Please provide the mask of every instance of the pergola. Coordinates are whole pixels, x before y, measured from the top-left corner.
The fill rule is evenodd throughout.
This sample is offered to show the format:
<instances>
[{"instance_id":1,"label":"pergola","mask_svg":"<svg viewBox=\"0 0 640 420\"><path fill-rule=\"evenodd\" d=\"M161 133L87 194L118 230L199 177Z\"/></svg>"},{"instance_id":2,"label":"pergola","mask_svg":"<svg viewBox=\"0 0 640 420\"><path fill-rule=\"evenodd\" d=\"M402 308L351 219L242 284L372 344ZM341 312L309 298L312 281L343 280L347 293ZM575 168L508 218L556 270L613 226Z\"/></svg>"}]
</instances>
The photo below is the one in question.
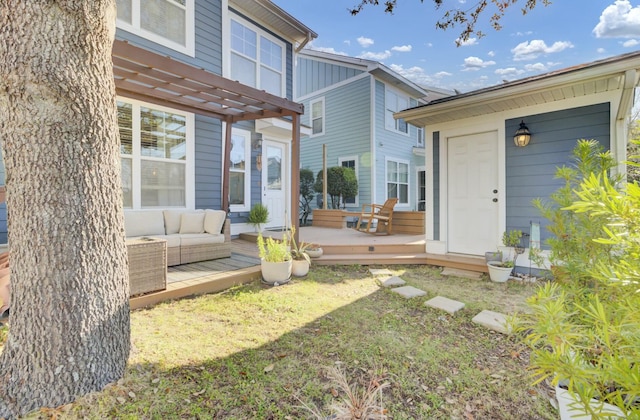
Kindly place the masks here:
<instances>
[{"instance_id":1,"label":"pergola","mask_svg":"<svg viewBox=\"0 0 640 420\"><path fill-rule=\"evenodd\" d=\"M299 168L300 126L300 115L304 113L303 105L254 88L201 69L132 45L124 41L115 40L112 52L114 78L117 93L127 97L216 118L226 122L223 190L222 195L222 210L229 211L229 177L232 123L245 120L256 120L275 117L290 117L292 122L291 168ZM299 172L291 169L291 205L290 214L295 227L299 227L299 210L296 198L299 194Z\"/></svg>"}]
</instances>

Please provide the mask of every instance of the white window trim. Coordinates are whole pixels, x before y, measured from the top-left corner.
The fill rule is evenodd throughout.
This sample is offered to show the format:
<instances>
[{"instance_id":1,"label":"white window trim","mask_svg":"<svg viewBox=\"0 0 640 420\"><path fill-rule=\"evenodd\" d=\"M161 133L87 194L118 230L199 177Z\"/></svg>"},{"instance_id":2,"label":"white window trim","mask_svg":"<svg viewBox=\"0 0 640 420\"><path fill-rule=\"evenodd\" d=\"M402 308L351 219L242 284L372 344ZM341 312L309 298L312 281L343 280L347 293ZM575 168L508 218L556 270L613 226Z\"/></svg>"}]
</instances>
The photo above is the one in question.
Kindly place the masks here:
<instances>
[{"instance_id":1,"label":"white window trim","mask_svg":"<svg viewBox=\"0 0 640 420\"><path fill-rule=\"evenodd\" d=\"M229 205L230 212L240 212L249 211L251 207L251 155L252 145L251 132L247 130L234 127L232 127L232 135L244 136L245 140L245 168L244 172L245 174L244 185L245 203L244 205L232 204ZM233 171L230 167L230 172ZM229 180L225 181L229 183Z\"/></svg>"},{"instance_id":2,"label":"white window trim","mask_svg":"<svg viewBox=\"0 0 640 420\"><path fill-rule=\"evenodd\" d=\"M358 189L359 187L359 160L357 154L352 156L338 157L338 166L342 166L343 161L354 161L355 164L354 169L357 181L358 181ZM359 192L355 197L355 203L349 203L345 204L345 207L359 207Z\"/></svg>"},{"instance_id":3,"label":"white window trim","mask_svg":"<svg viewBox=\"0 0 640 420\"><path fill-rule=\"evenodd\" d=\"M388 190L387 186L388 182L388 170L389 162L393 162L401 164L406 164L407 166L407 203L401 203L399 200L396 206L398 207L402 207L404 208L409 207L412 199L411 194L411 166L409 161L407 160L391 157L385 157L385 163L384 184L385 200L389 198L388 195Z\"/></svg>"},{"instance_id":4,"label":"white window trim","mask_svg":"<svg viewBox=\"0 0 640 420\"><path fill-rule=\"evenodd\" d=\"M390 127L387 123L387 113L388 109L387 106L388 92L392 93L399 97L406 98L408 107L410 105L411 97L400 91L392 88L385 84L384 112L385 113L384 124L385 129L392 132L409 137L411 132L409 124L405 122L407 125L407 132L401 131L397 129L398 121L394 119L394 126ZM402 111L398 109L393 112Z\"/></svg>"},{"instance_id":5,"label":"white window trim","mask_svg":"<svg viewBox=\"0 0 640 420\"><path fill-rule=\"evenodd\" d=\"M417 135L416 143L417 147L424 148L425 146L425 131L424 127L416 127L416 131Z\"/></svg>"},{"instance_id":6,"label":"white window trim","mask_svg":"<svg viewBox=\"0 0 640 420\"><path fill-rule=\"evenodd\" d=\"M186 27L185 41L186 45L182 45L159 35L144 29L140 25L140 0L132 0L132 24L121 20L116 19L116 26L121 29L144 38L161 45L192 57L195 57L195 0L186 0L185 29Z\"/></svg>"},{"instance_id":7,"label":"white window trim","mask_svg":"<svg viewBox=\"0 0 640 420\"><path fill-rule=\"evenodd\" d=\"M321 97L310 101L309 106L310 125L312 130L312 134L309 137L323 136L325 133L326 116L325 109L325 98ZM313 105L321 101L322 115L321 114L322 121L322 129L320 133L313 134Z\"/></svg>"},{"instance_id":8,"label":"white window trim","mask_svg":"<svg viewBox=\"0 0 640 420\"><path fill-rule=\"evenodd\" d=\"M195 209L195 155L194 151L195 127L195 119L194 114L162 106L124 97L118 96L116 100L128 103L132 105L132 154L120 154L121 158L128 158L132 159L132 208L124 210L137 210L158 208L160 207L142 207L141 199L141 160L156 160L164 162L185 162L185 207L180 208ZM161 159L150 157L142 157L140 144L141 140L140 111L140 107L147 107L184 116L186 127L186 150L185 161L173 159Z\"/></svg>"},{"instance_id":9,"label":"white window trim","mask_svg":"<svg viewBox=\"0 0 640 420\"><path fill-rule=\"evenodd\" d=\"M259 40L261 36L278 45L282 48L282 55L281 88L280 97L286 97L286 81L287 69L286 64L287 48L286 43L267 32L260 27L252 23L240 16L230 11L227 15L228 19L225 32L223 34L224 43L223 50L225 61L223 73L226 78L231 78L231 54L234 53L231 48L231 20L234 20L256 32L258 37L257 54L258 54L256 72L256 84L255 88L260 89L260 65L260 47Z\"/></svg>"},{"instance_id":10,"label":"white window trim","mask_svg":"<svg viewBox=\"0 0 640 420\"><path fill-rule=\"evenodd\" d=\"M426 166L416 166L415 170L416 178L415 189L416 195L415 210L419 212L420 191L420 187L419 172L425 172L425 187L424 185L425 191L425 212L426 210L426 204L428 191L427 184L427 175Z\"/></svg>"}]
</instances>

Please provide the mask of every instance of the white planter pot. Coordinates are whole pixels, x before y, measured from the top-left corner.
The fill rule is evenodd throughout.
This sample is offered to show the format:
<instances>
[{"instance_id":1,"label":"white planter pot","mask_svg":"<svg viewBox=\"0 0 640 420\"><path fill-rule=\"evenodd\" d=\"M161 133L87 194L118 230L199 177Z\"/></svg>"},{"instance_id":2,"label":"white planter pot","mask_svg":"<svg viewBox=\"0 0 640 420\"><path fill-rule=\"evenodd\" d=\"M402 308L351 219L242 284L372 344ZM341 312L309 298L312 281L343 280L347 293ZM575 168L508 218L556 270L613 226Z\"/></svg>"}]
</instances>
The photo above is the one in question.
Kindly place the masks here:
<instances>
[{"instance_id":1,"label":"white planter pot","mask_svg":"<svg viewBox=\"0 0 640 420\"><path fill-rule=\"evenodd\" d=\"M292 260L287 261L283 262L268 262L261 259L261 269L263 281L268 284L274 284L276 283L281 284L285 283L289 281L292 273Z\"/></svg>"},{"instance_id":2,"label":"white planter pot","mask_svg":"<svg viewBox=\"0 0 640 420\"><path fill-rule=\"evenodd\" d=\"M323 254L323 250L322 248L319 248L315 249L308 249L305 251L309 256L311 258L318 258L322 256Z\"/></svg>"},{"instance_id":3,"label":"white planter pot","mask_svg":"<svg viewBox=\"0 0 640 420\"><path fill-rule=\"evenodd\" d=\"M513 269L512 267L501 267L496 265L501 263L497 262L488 262L487 264L491 281L500 283L505 282L508 280Z\"/></svg>"},{"instance_id":4,"label":"white planter pot","mask_svg":"<svg viewBox=\"0 0 640 420\"><path fill-rule=\"evenodd\" d=\"M292 267L292 274L297 277L302 277L307 275L309 271L310 265L310 264L307 260L303 259L304 260L293 260Z\"/></svg>"},{"instance_id":5,"label":"white planter pot","mask_svg":"<svg viewBox=\"0 0 640 420\"><path fill-rule=\"evenodd\" d=\"M565 389L559 386L556 386L556 398L558 402L558 407L561 420L591 420L592 416L586 413L581 404L576 403L574 396ZM604 403L601 412L604 413L611 413L612 417L606 417L609 418L623 418L625 417L622 411L617 407L607 403ZM591 406L595 408L599 406L599 401L593 400Z\"/></svg>"}]
</instances>

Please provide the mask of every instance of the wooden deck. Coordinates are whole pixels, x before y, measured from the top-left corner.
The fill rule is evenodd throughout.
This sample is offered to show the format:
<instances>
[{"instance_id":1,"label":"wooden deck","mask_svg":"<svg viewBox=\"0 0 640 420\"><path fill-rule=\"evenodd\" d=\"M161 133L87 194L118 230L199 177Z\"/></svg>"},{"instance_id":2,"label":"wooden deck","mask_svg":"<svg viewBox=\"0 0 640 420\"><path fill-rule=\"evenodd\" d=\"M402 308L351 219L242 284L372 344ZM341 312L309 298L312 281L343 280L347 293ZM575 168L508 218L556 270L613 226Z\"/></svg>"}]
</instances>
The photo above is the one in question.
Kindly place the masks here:
<instances>
[{"instance_id":1,"label":"wooden deck","mask_svg":"<svg viewBox=\"0 0 640 420\"><path fill-rule=\"evenodd\" d=\"M311 226L300 228L299 233L301 242L314 243L322 247L324 252L323 256L313 260L313 264L326 265L350 265L354 264L369 265L424 264L448 267L480 272L487 272L486 265L482 257L455 255L437 255L426 252L426 242L423 235L395 234L387 236L377 236L359 232L354 229L336 229ZM156 304L165 301L195 295L221 291L236 285L261 279L257 247L255 243L257 233L240 234L240 238L232 240L232 256L227 258L169 267L167 271L167 289L131 298L130 303L132 310ZM279 238L284 234L280 231L264 231L264 235Z\"/></svg>"}]
</instances>

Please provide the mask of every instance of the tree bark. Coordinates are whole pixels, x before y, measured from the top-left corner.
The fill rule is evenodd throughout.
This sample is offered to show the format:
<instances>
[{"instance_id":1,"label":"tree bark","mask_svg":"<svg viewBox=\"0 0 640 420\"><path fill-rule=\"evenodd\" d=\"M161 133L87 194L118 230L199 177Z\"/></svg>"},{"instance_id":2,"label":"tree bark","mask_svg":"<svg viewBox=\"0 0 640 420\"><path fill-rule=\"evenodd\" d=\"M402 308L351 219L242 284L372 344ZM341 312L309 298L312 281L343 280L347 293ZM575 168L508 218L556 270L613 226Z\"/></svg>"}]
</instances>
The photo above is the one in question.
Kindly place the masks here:
<instances>
[{"instance_id":1,"label":"tree bark","mask_svg":"<svg viewBox=\"0 0 640 420\"><path fill-rule=\"evenodd\" d=\"M9 336L0 358L0 417L14 417L44 406L55 407L72 401L78 396L101 389L123 375L130 349L129 310L129 289L120 179L119 141L111 52L115 31L115 0L50 0L46 1L4 0L0 9L0 135L6 171L9 244L11 255L11 314Z\"/></svg>"}]
</instances>

